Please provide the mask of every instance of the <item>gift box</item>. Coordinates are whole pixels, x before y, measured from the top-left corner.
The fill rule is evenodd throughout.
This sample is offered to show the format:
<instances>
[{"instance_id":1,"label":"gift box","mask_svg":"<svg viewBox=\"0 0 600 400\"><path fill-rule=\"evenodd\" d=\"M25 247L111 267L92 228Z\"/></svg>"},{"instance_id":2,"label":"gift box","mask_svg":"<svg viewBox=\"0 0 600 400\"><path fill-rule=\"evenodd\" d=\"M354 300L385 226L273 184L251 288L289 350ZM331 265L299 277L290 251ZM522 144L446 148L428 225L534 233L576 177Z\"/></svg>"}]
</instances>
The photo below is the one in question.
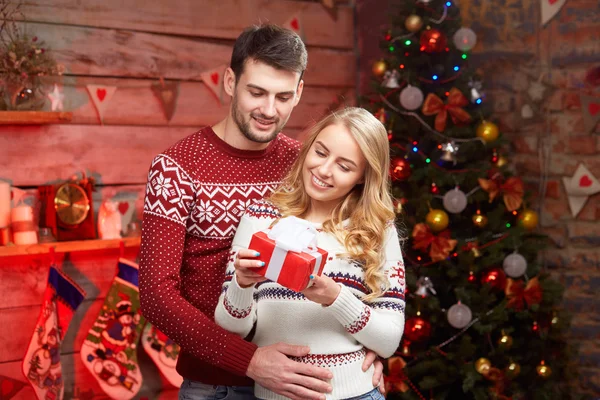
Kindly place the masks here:
<instances>
[{"instance_id":1,"label":"gift box","mask_svg":"<svg viewBox=\"0 0 600 400\"><path fill-rule=\"evenodd\" d=\"M256 251L260 252L259 260L264 262L265 266L254 270L259 274L274 282L298 292L304 290L309 284L311 275L321 275L326 262L328 252L316 246L316 229L308 222L295 217L282 218L270 231L256 233L252 236L249 248Z\"/></svg>"}]
</instances>

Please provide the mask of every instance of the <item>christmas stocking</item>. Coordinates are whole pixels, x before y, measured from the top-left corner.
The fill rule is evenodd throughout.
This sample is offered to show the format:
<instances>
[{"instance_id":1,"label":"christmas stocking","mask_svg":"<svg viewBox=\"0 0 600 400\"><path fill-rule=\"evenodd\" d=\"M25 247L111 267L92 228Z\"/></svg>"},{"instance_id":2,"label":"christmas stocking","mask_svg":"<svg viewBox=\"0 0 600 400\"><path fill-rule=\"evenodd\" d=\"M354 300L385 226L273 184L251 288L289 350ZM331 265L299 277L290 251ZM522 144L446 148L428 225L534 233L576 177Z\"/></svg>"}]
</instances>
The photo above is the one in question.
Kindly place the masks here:
<instances>
[{"instance_id":1,"label":"christmas stocking","mask_svg":"<svg viewBox=\"0 0 600 400\"><path fill-rule=\"evenodd\" d=\"M85 297L85 293L81 288L55 267L51 265L40 314L35 329L22 365L22 370L27 380L32 386L38 399L48 400L63 399L64 385L60 360L60 353L62 341L75 311Z\"/></svg>"},{"instance_id":2,"label":"christmas stocking","mask_svg":"<svg viewBox=\"0 0 600 400\"><path fill-rule=\"evenodd\" d=\"M114 280L107 295L101 311L93 326L89 331L81 349L81 357L84 364L96 379L103 390L113 399L126 400L133 398L140 389L142 382L142 377L137 361L136 350L144 320L140 313L138 287L138 264L119 258L117 275Z\"/></svg>"},{"instance_id":3,"label":"christmas stocking","mask_svg":"<svg viewBox=\"0 0 600 400\"><path fill-rule=\"evenodd\" d=\"M179 375L175 369L180 347L159 330L150 324L147 324L143 330L142 339L143 346L146 352L152 359L157 367L173 386L180 387L184 379Z\"/></svg>"}]
</instances>

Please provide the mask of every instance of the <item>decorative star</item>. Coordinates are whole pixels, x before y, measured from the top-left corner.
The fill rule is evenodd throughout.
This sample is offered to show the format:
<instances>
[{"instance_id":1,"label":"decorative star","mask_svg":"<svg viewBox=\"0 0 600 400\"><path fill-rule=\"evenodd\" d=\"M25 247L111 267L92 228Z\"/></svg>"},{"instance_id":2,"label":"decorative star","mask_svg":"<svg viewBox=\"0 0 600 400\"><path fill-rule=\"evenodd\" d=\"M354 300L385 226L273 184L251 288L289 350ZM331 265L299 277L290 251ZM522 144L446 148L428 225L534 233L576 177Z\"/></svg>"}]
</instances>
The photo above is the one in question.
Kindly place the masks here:
<instances>
[{"instance_id":1,"label":"decorative star","mask_svg":"<svg viewBox=\"0 0 600 400\"><path fill-rule=\"evenodd\" d=\"M528 89L528 93L531 99L536 102L542 101L544 99L544 95L547 88L546 87L543 83L535 81L531 81Z\"/></svg>"},{"instance_id":2,"label":"decorative star","mask_svg":"<svg viewBox=\"0 0 600 400\"><path fill-rule=\"evenodd\" d=\"M64 94L60 92L58 87L55 83L53 91L51 92L47 95L51 102L51 107L52 111L63 110L63 104Z\"/></svg>"}]
</instances>

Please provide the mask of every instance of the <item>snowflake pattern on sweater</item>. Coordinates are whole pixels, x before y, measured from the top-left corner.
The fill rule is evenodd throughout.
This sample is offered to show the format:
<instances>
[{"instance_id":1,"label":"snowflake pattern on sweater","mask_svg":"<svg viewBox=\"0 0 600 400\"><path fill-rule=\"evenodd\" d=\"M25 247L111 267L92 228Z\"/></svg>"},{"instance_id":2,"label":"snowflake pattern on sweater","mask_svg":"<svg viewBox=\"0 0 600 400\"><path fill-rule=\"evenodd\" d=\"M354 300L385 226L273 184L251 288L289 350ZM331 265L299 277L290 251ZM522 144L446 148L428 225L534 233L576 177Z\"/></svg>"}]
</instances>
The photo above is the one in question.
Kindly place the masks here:
<instances>
[{"instance_id":1,"label":"snowflake pattern on sweater","mask_svg":"<svg viewBox=\"0 0 600 400\"><path fill-rule=\"evenodd\" d=\"M184 138L157 156L152 162L148 175L142 227L142 242L140 252L140 297L143 313L150 322L182 347L176 370L185 378L209 384L245 386L252 383L245 375L256 346L216 325L213 320L214 312L220 293L227 263L231 258L230 247L239 222L247 207L267 195L277 187L297 156L300 143L281 134L264 149L253 151L233 148L219 138L211 128L207 127Z\"/></svg>"}]
</instances>

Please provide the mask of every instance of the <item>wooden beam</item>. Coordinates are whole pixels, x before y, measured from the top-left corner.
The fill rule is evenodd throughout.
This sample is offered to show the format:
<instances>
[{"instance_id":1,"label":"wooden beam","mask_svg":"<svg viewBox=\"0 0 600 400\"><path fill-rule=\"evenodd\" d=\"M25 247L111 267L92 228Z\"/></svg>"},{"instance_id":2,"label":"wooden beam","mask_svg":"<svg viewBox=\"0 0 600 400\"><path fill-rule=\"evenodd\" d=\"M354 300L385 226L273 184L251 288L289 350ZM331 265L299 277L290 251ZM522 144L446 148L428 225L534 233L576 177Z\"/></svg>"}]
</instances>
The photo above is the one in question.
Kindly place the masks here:
<instances>
[{"instance_id":1,"label":"wooden beam","mask_svg":"<svg viewBox=\"0 0 600 400\"><path fill-rule=\"evenodd\" d=\"M12 126L0 135L0 146L3 150L3 155L0 159L0 171L12 180L15 186L37 185L58 179L65 179L80 170L86 170L97 176L99 183L105 184L120 183L145 183L147 171L154 156L172 145L177 141L193 132L190 128L152 127L135 127L119 126L108 128L101 126L67 125L47 125L34 127Z\"/></svg>"},{"instance_id":2,"label":"wooden beam","mask_svg":"<svg viewBox=\"0 0 600 400\"><path fill-rule=\"evenodd\" d=\"M67 123L71 121L73 116L71 112L58 112L36 111L0 111L0 125L33 125L48 124Z\"/></svg>"},{"instance_id":3,"label":"wooden beam","mask_svg":"<svg viewBox=\"0 0 600 400\"><path fill-rule=\"evenodd\" d=\"M296 15L300 16L304 30L304 38L307 45L349 49L353 48L353 10L346 1L337 6L336 12L333 16L319 3L301 1L233 0L156 0L152 1L138 0L131 0L124 2L120 0L108 0L93 3L74 0L51 1L45 0L29 0L22 7L26 20L51 23L182 35L210 38L235 39L246 26L267 21L281 25Z\"/></svg>"},{"instance_id":4,"label":"wooden beam","mask_svg":"<svg viewBox=\"0 0 600 400\"><path fill-rule=\"evenodd\" d=\"M104 126L64 125L47 125L45 126L9 126L0 136L0 147L3 152L0 162L1 177L11 180L14 186L35 186L67 178L82 170L96 177L99 183L106 185L129 183L142 185L146 183L148 169L153 158L158 154L195 131L195 128L115 126L108 128ZM286 129L286 135L293 137L301 136L302 130L297 129Z\"/></svg>"},{"instance_id":5,"label":"wooden beam","mask_svg":"<svg viewBox=\"0 0 600 400\"><path fill-rule=\"evenodd\" d=\"M201 73L224 64L229 64L231 53L231 44L218 43L190 38L112 29L89 28L39 23L27 23L27 31L44 41L55 57L57 61L65 65L68 74L114 77L159 78L199 81ZM355 57L352 51L317 48L308 48L309 63L305 76L306 84L341 87L352 87L355 83Z\"/></svg>"},{"instance_id":6,"label":"wooden beam","mask_svg":"<svg viewBox=\"0 0 600 400\"><path fill-rule=\"evenodd\" d=\"M67 77L61 80L65 97L64 106L73 113L72 124L100 124L99 116L87 92L86 85L92 84L116 86L117 90L106 107L103 120L104 125L143 125L158 126L163 125L197 127L211 125L225 117L229 107L229 97L224 94L222 105L203 82L180 82L175 114L169 122L164 115L160 102L151 90L151 85L159 80L86 77ZM288 121L287 127L303 129L313 120L319 120L334 102L341 98L344 105L351 105L355 103L355 91L351 88L332 88L305 86L301 100ZM48 84L54 83L56 79L47 79Z\"/></svg>"},{"instance_id":7,"label":"wooden beam","mask_svg":"<svg viewBox=\"0 0 600 400\"><path fill-rule=\"evenodd\" d=\"M4 246L0 247L0 257L42 254L49 254L53 248L56 253L87 252L110 249L119 249L122 242L124 247L139 247L140 243L140 237L128 238L105 240L100 239L96 240L70 241L62 242L42 243L27 245Z\"/></svg>"}]
</instances>

